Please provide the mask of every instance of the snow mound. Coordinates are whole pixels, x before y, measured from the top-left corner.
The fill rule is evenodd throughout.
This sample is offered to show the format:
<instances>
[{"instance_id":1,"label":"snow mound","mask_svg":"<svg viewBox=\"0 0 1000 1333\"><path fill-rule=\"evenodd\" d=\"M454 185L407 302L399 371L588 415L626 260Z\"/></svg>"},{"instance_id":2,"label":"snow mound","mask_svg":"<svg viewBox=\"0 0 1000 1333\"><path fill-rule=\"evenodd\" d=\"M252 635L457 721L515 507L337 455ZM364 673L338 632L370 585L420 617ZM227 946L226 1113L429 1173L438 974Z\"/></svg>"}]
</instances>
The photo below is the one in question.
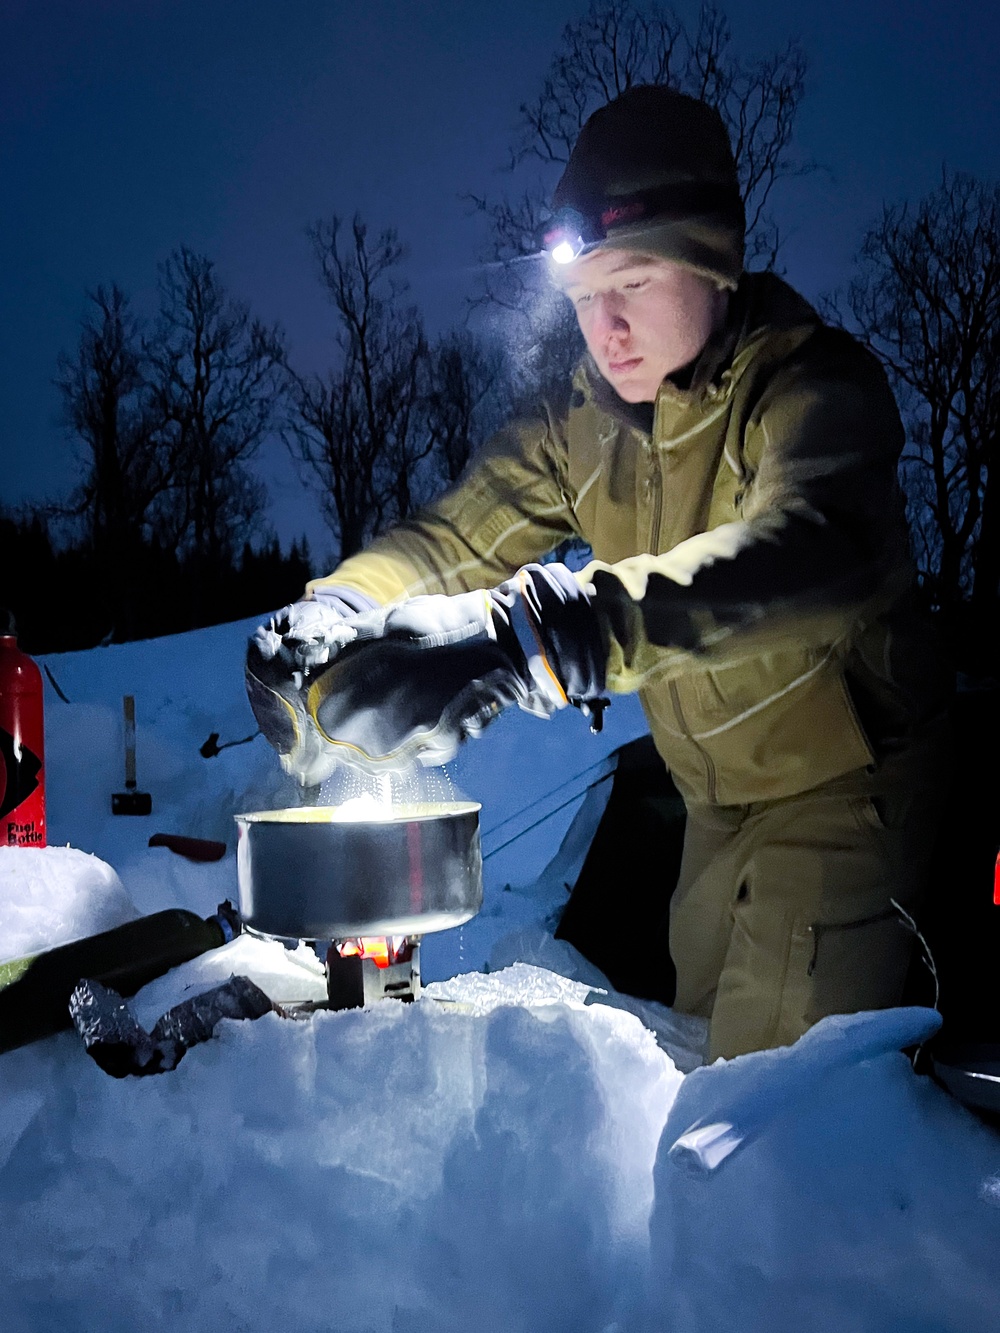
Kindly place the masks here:
<instances>
[{"instance_id":1,"label":"snow mound","mask_svg":"<svg viewBox=\"0 0 1000 1333\"><path fill-rule=\"evenodd\" d=\"M169 1009L237 975L248 977L274 1002L280 1005L327 1000L327 989L325 969L316 952L305 943L292 950L273 940L266 940L244 932L227 944L202 954L143 987L132 1000L132 1007L141 1025L150 1028Z\"/></svg>"},{"instance_id":2,"label":"snow mound","mask_svg":"<svg viewBox=\"0 0 1000 1333\"><path fill-rule=\"evenodd\" d=\"M939 1018L932 1010L912 1008L826 1018L792 1046L716 1063L689 1074L671 1108L655 1165L656 1200L650 1227L650 1307L670 1310L669 1328L770 1333L925 1330L941 1333L996 1333L999 1289L995 1258L1000 1248L1000 1209L989 1185L1000 1177L1000 1136L990 1132L929 1079L915 1075L909 1059L895 1046L918 1042L937 1029Z\"/></svg>"},{"instance_id":3,"label":"snow mound","mask_svg":"<svg viewBox=\"0 0 1000 1333\"><path fill-rule=\"evenodd\" d=\"M425 994L435 1000L460 1005L465 1013L485 1014L502 1005L517 1005L532 1007L554 1004L565 1004L571 1007L583 1007L592 988L580 982L522 962L517 962L497 972L465 974L447 981L431 983L425 987Z\"/></svg>"},{"instance_id":4,"label":"snow mound","mask_svg":"<svg viewBox=\"0 0 1000 1333\"><path fill-rule=\"evenodd\" d=\"M644 1268L656 1146L681 1077L634 1017L611 1009L586 1009L557 1000L563 985L513 971L489 980L496 1004L483 1005L479 979L451 991L478 1014L426 997L413 1005L387 1001L368 1010L220 1024L217 1038L191 1049L175 1072L152 1078L115 1080L102 1073L71 1034L5 1056L5 1088L18 1115L8 1129L0 1186L7 1226L0 1261L6 1328L28 1331L56 1317L60 1327L112 1329L259 1330L287 1327L355 1333L418 1327L436 1330L503 1329L516 1333L622 1327ZM540 1007L520 1006L526 986Z\"/></svg>"},{"instance_id":5,"label":"snow mound","mask_svg":"<svg viewBox=\"0 0 1000 1333\"><path fill-rule=\"evenodd\" d=\"M96 856L70 847L0 848L0 961L7 961L108 930L136 918L138 913L114 869Z\"/></svg>"}]
</instances>

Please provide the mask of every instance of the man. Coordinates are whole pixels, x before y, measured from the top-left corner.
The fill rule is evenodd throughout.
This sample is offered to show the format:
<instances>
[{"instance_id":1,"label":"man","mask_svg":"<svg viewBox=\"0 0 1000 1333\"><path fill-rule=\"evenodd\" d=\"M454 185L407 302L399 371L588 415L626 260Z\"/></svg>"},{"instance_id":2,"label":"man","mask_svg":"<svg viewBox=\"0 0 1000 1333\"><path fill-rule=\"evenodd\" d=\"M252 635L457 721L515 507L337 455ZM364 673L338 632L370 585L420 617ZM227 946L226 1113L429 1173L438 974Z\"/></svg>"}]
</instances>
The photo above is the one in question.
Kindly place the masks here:
<instances>
[{"instance_id":1,"label":"man","mask_svg":"<svg viewBox=\"0 0 1000 1333\"><path fill-rule=\"evenodd\" d=\"M340 755L371 766L443 759L512 701L544 716L572 701L599 722L604 691L639 691L655 743L686 803L684 859L668 917L678 1010L709 1017L712 1058L790 1043L823 1015L898 1004L913 945L907 923L923 887L945 759L942 691L936 658L919 614L896 473L903 436L897 409L878 363L844 332L825 327L813 309L774 274L743 272L744 216L730 144L720 117L704 103L657 86L627 91L587 121L556 191L546 240L553 277L573 304L588 350L562 400L498 433L446 495L308 588L307 596L258 633L248 655L248 689L262 728L303 782L320 781ZM595 560L576 577L562 566L533 564L571 535L589 542Z\"/></svg>"}]
</instances>

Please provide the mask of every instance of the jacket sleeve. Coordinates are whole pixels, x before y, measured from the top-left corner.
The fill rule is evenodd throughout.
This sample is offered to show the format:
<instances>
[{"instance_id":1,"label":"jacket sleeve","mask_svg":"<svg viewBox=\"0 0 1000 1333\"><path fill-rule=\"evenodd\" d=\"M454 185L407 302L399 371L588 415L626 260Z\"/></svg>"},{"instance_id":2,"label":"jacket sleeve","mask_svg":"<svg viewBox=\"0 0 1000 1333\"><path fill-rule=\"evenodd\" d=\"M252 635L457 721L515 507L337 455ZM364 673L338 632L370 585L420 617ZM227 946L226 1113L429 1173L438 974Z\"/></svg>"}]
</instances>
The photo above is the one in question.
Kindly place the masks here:
<instances>
[{"instance_id":1,"label":"jacket sleeve","mask_svg":"<svg viewBox=\"0 0 1000 1333\"><path fill-rule=\"evenodd\" d=\"M537 418L516 422L499 432L470 463L460 480L431 504L371 543L364 551L345 560L329 576L309 582L308 593L327 585L353 588L382 604L425 593L452 594L496 585L525 564L535 561L578 531L567 487L564 424L552 409L544 408Z\"/></svg>"},{"instance_id":2,"label":"jacket sleeve","mask_svg":"<svg viewBox=\"0 0 1000 1333\"><path fill-rule=\"evenodd\" d=\"M829 645L844 637L858 618L894 600L913 581L896 468L904 438L898 410L880 365L847 334L822 327L767 383L746 420L743 443L748 474L741 518L681 542L666 554L638 556L610 565L593 561L580 576L592 588L612 643L610 674L615 688L635 688L650 675L691 669L692 664L722 665L794 642L800 645Z\"/></svg>"}]
</instances>

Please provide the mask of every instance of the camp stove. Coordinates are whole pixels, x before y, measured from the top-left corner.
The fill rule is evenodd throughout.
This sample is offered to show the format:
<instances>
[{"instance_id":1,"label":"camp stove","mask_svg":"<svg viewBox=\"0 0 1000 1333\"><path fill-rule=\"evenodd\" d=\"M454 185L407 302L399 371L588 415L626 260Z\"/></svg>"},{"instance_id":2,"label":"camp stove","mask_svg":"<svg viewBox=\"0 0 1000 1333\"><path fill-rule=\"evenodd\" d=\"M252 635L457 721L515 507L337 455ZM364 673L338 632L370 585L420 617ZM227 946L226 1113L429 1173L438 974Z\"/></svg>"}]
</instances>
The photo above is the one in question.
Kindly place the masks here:
<instances>
[{"instance_id":1,"label":"camp stove","mask_svg":"<svg viewBox=\"0 0 1000 1333\"><path fill-rule=\"evenodd\" d=\"M387 997L411 1003L420 995L419 936L362 937L331 942L325 954L328 999L327 1008L337 1010L366 1007Z\"/></svg>"},{"instance_id":2,"label":"camp stove","mask_svg":"<svg viewBox=\"0 0 1000 1333\"><path fill-rule=\"evenodd\" d=\"M237 855L240 914L245 930L292 944L306 941L325 965L328 999L294 1007L300 1015L316 1008L337 1010L364 1007L387 998L411 1001L420 996L419 942L423 935L463 925L480 910L483 892L477 803L466 802L399 804L360 816L343 807L307 807L236 815L239 837Z\"/></svg>"}]
</instances>

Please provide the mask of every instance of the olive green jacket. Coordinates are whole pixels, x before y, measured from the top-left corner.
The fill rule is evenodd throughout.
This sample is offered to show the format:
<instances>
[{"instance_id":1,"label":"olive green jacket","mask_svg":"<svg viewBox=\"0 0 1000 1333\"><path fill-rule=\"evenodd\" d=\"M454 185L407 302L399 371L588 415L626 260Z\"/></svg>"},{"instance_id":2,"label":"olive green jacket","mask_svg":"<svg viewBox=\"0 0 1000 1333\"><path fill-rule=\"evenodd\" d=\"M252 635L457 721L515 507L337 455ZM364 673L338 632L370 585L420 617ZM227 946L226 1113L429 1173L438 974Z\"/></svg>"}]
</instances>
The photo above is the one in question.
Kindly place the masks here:
<instances>
[{"instance_id":1,"label":"olive green jacket","mask_svg":"<svg viewBox=\"0 0 1000 1333\"><path fill-rule=\"evenodd\" d=\"M732 300L727 323L702 352L687 388L665 380L654 405L629 406L616 395L586 356L563 403L546 403L536 418L509 424L473 459L459 483L418 514L309 587L346 584L383 603L402 597L493 586L574 535L588 543L595 559L579 576L592 590L609 639L608 686L614 692L638 690L658 749L687 800L743 804L795 794L865 765L907 744L938 704L931 654L914 603L914 579L896 470L904 437L896 405L878 362L847 334L824 325L811 307L773 274L746 274Z\"/></svg>"}]
</instances>

